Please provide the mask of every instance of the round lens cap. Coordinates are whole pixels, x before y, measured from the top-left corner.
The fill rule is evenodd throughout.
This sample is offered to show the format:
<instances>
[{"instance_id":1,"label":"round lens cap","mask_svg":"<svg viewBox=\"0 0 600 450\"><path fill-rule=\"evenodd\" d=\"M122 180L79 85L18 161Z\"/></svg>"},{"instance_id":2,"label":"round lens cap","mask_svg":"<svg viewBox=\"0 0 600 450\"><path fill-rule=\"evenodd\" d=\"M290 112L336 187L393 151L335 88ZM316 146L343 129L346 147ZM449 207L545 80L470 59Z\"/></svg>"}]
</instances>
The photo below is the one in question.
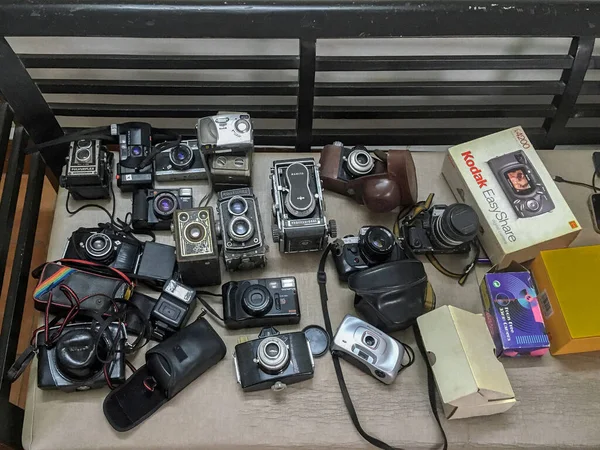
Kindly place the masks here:
<instances>
[{"instance_id":1,"label":"round lens cap","mask_svg":"<svg viewBox=\"0 0 600 450\"><path fill-rule=\"evenodd\" d=\"M302 330L310 344L311 351L314 357L318 358L324 355L328 351L330 343L330 338L328 334L325 329L320 326L316 325L309 325Z\"/></svg>"}]
</instances>

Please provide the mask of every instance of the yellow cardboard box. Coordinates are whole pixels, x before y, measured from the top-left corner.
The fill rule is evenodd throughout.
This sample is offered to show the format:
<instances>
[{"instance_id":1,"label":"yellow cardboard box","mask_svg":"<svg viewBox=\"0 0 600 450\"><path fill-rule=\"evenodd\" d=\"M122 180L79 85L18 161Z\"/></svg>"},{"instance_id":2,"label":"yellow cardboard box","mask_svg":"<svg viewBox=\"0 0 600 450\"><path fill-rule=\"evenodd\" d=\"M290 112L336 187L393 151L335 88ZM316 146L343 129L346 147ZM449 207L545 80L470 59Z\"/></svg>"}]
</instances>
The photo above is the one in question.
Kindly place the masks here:
<instances>
[{"instance_id":1,"label":"yellow cardboard box","mask_svg":"<svg viewBox=\"0 0 600 450\"><path fill-rule=\"evenodd\" d=\"M550 353L556 355L600 350L600 303L598 299L598 267L600 267L600 245L543 251L537 256L531 266L531 270L538 288L538 298L550 341Z\"/></svg>"}]
</instances>

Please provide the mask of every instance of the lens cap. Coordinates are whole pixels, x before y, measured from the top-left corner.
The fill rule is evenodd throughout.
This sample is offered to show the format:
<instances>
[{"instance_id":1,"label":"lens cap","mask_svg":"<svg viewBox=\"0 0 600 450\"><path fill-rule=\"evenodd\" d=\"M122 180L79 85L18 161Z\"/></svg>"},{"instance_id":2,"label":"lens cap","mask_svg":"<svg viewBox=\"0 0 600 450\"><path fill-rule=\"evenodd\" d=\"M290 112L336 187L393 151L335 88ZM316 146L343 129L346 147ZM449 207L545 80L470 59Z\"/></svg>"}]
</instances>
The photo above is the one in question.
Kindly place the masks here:
<instances>
[{"instance_id":1,"label":"lens cap","mask_svg":"<svg viewBox=\"0 0 600 450\"><path fill-rule=\"evenodd\" d=\"M444 229L452 239L463 242L471 241L476 236L479 225L478 217L475 211L469 205L458 203L448 206L442 217Z\"/></svg>"},{"instance_id":2,"label":"lens cap","mask_svg":"<svg viewBox=\"0 0 600 450\"><path fill-rule=\"evenodd\" d=\"M314 357L318 358L325 355L329 348L330 344L330 338L326 330L320 326L316 325L309 325L302 330L310 344L311 351Z\"/></svg>"}]
</instances>

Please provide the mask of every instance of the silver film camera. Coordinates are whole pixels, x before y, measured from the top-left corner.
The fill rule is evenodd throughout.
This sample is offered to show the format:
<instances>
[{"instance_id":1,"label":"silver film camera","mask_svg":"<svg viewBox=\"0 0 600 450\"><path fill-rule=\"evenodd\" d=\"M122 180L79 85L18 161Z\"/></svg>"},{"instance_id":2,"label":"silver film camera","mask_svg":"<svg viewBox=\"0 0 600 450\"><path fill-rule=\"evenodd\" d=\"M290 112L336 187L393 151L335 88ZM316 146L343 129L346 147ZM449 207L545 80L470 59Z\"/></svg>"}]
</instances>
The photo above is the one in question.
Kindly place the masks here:
<instances>
[{"instance_id":1,"label":"silver film camera","mask_svg":"<svg viewBox=\"0 0 600 450\"><path fill-rule=\"evenodd\" d=\"M243 155L252 150L254 145L253 136L253 127L249 114L242 112L225 112L212 116L206 117L199 119L197 126L198 141L202 151L206 154L214 153Z\"/></svg>"},{"instance_id":2,"label":"silver film camera","mask_svg":"<svg viewBox=\"0 0 600 450\"><path fill-rule=\"evenodd\" d=\"M197 180L206 179L207 175L198 146L197 140L181 141L177 146L161 151L155 158L154 162L155 178L160 181L174 181Z\"/></svg>"},{"instance_id":3,"label":"silver film camera","mask_svg":"<svg viewBox=\"0 0 600 450\"><path fill-rule=\"evenodd\" d=\"M331 352L387 385L393 383L401 368L405 350L400 343L375 327L360 319L351 315L346 315L339 327L334 338L331 348Z\"/></svg>"}]
</instances>

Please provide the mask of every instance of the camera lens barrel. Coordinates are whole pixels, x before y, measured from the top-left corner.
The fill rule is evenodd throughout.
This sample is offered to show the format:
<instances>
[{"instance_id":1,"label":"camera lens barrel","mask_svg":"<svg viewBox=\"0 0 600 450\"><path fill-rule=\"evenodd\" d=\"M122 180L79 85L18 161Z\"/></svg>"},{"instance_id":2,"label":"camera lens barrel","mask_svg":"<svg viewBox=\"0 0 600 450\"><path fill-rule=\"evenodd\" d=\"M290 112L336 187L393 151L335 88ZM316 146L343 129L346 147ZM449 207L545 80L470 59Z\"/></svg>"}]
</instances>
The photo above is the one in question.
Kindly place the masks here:
<instances>
[{"instance_id":1,"label":"camera lens barrel","mask_svg":"<svg viewBox=\"0 0 600 450\"><path fill-rule=\"evenodd\" d=\"M106 262L112 257L115 249L111 238L104 233L92 233L86 240L84 246L86 253L91 260L98 262Z\"/></svg>"},{"instance_id":2,"label":"camera lens barrel","mask_svg":"<svg viewBox=\"0 0 600 450\"><path fill-rule=\"evenodd\" d=\"M361 149L353 149L347 158L347 167L349 172L356 176L362 176L370 173L374 166L374 162L372 157L367 150Z\"/></svg>"},{"instance_id":3,"label":"camera lens barrel","mask_svg":"<svg viewBox=\"0 0 600 450\"><path fill-rule=\"evenodd\" d=\"M479 225L479 221L476 212L469 205L458 203L448 206L441 215L437 217L432 225L432 231L435 237L441 245L449 248L456 247L469 242L475 238Z\"/></svg>"},{"instance_id":4,"label":"camera lens barrel","mask_svg":"<svg viewBox=\"0 0 600 450\"><path fill-rule=\"evenodd\" d=\"M241 243L247 241L254 233L254 226L248 218L244 216L239 216L233 218L230 222L228 228L228 233L232 240L236 241Z\"/></svg>"},{"instance_id":5,"label":"camera lens barrel","mask_svg":"<svg viewBox=\"0 0 600 450\"><path fill-rule=\"evenodd\" d=\"M192 151L187 145L181 144L171 149L169 154L170 162L179 170L185 170L189 168L192 164L194 160L194 156Z\"/></svg>"},{"instance_id":6,"label":"camera lens barrel","mask_svg":"<svg viewBox=\"0 0 600 450\"><path fill-rule=\"evenodd\" d=\"M257 362L264 371L268 373L275 374L281 372L286 367L289 362L290 357L289 348L283 340L275 336L271 336L263 339L260 343L257 350Z\"/></svg>"},{"instance_id":7,"label":"camera lens barrel","mask_svg":"<svg viewBox=\"0 0 600 450\"><path fill-rule=\"evenodd\" d=\"M227 204L228 211L231 215L238 216L246 213L248 209L248 204L245 198L238 196L230 198Z\"/></svg>"},{"instance_id":8,"label":"camera lens barrel","mask_svg":"<svg viewBox=\"0 0 600 450\"><path fill-rule=\"evenodd\" d=\"M265 286L259 285L251 285L243 292L242 301L242 307L249 315L256 316L262 316L272 308L273 303L273 299L269 290Z\"/></svg>"},{"instance_id":9,"label":"camera lens barrel","mask_svg":"<svg viewBox=\"0 0 600 450\"><path fill-rule=\"evenodd\" d=\"M363 254L372 260L377 261L383 260L390 255L395 245L396 240L391 231L384 227L378 226L372 226L363 234L361 234L359 241L359 247Z\"/></svg>"},{"instance_id":10,"label":"camera lens barrel","mask_svg":"<svg viewBox=\"0 0 600 450\"><path fill-rule=\"evenodd\" d=\"M173 193L169 192L161 192L154 198L153 205L154 212L157 217L164 219L169 219L177 208L179 203L178 199Z\"/></svg>"}]
</instances>

